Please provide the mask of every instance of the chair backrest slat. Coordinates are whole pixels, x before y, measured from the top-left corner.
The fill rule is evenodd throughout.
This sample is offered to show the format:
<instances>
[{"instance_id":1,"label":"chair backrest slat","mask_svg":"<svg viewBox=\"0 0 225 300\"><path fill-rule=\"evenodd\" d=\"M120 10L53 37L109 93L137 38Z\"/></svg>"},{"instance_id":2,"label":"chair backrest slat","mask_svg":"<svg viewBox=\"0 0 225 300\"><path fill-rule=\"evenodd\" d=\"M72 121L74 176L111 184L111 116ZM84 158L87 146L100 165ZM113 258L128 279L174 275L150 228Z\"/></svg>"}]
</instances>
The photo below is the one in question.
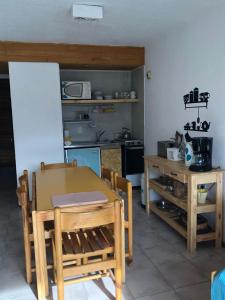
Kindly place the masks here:
<instances>
[{"instance_id":1,"label":"chair backrest slat","mask_svg":"<svg viewBox=\"0 0 225 300\"><path fill-rule=\"evenodd\" d=\"M21 204L23 221L23 225L24 233L25 235L31 233L32 233L32 229L30 225L29 219L30 215L30 207L29 202L30 202L28 198L27 191L25 185L23 185L18 188L17 188L16 192L19 200Z\"/></svg>"},{"instance_id":2,"label":"chair backrest slat","mask_svg":"<svg viewBox=\"0 0 225 300\"><path fill-rule=\"evenodd\" d=\"M27 213L29 214L30 210L30 206L29 193L29 188L28 175L28 171L26 170L24 170L22 175L19 177L19 181L20 187L23 187L22 190L25 195L23 197L23 205L26 206ZM22 207L22 203L20 202L22 198L22 194L20 197L18 197L19 202L21 205ZM16 194L18 195L18 193Z\"/></svg>"},{"instance_id":3,"label":"chair backrest slat","mask_svg":"<svg viewBox=\"0 0 225 300\"><path fill-rule=\"evenodd\" d=\"M55 211L59 210L60 219L57 218L58 213L55 217L55 222L60 222L61 231L71 231L83 228L97 227L101 225L105 225L113 223L115 222L114 208L113 204L105 204L103 205L91 205L75 207L60 208L56 208Z\"/></svg>"},{"instance_id":4,"label":"chair backrest slat","mask_svg":"<svg viewBox=\"0 0 225 300\"><path fill-rule=\"evenodd\" d=\"M102 165L101 171L101 175L102 179L107 180L110 185L111 188L114 188L114 171L110 169L103 166Z\"/></svg>"},{"instance_id":5,"label":"chair backrest slat","mask_svg":"<svg viewBox=\"0 0 225 300\"><path fill-rule=\"evenodd\" d=\"M129 263L133 260L133 210L132 205L133 207L132 198L132 183L128 180L125 178L121 177L120 178L116 172L114 175L114 187L115 191L119 194L121 191L126 194L125 201L124 200L125 206L125 214L124 218L126 222L125 223L125 227L128 232L128 246L126 254L128 258Z\"/></svg>"},{"instance_id":6,"label":"chair backrest slat","mask_svg":"<svg viewBox=\"0 0 225 300\"><path fill-rule=\"evenodd\" d=\"M132 183L128 180L125 178L118 176L118 173L115 173L114 176L114 187L116 191L119 191L120 190L126 193L127 193L128 196L132 196Z\"/></svg>"},{"instance_id":7,"label":"chair backrest slat","mask_svg":"<svg viewBox=\"0 0 225 300\"><path fill-rule=\"evenodd\" d=\"M40 166L41 170L59 169L60 168L70 168L77 167L77 162L78 161L74 160L70 163L58 163L46 164L43 162L41 162Z\"/></svg>"},{"instance_id":8,"label":"chair backrest slat","mask_svg":"<svg viewBox=\"0 0 225 300\"><path fill-rule=\"evenodd\" d=\"M32 210L36 210L36 172L32 172Z\"/></svg>"}]
</instances>

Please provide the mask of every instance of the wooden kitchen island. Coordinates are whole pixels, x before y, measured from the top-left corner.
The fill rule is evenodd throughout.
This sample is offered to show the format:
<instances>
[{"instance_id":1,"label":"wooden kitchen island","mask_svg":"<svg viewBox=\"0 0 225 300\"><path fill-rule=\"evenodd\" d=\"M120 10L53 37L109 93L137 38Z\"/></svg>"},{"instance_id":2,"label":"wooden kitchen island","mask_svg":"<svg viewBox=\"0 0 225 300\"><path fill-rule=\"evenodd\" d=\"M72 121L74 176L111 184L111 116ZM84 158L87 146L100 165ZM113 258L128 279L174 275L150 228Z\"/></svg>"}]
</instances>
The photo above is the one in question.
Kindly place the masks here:
<instances>
[{"instance_id":1,"label":"wooden kitchen island","mask_svg":"<svg viewBox=\"0 0 225 300\"><path fill-rule=\"evenodd\" d=\"M192 172L185 166L183 161L179 162L172 161L156 156L145 156L145 188L146 210L148 215L152 212L159 216L162 219L185 238L187 239L187 248L190 253L195 251L197 243L204 241L215 240L216 247L221 247L222 237L222 186L224 170L218 169L214 169L208 172ZM159 184L155 179L151 178L151 173L162 175L166 175L184 184L187 184L187 198L179 198ZM185 226L179 222L180 219L173 216L167 211L161 209L155 204L158 202L151 200L151 189L166 201L175 205L183 210L187 213L187 226ZM213 199L207 200L205 204L198 204L197 199L197 186L203 184L215 184L215 195ZM208 227L208 232L201 232L197 231L197 214L214 213L215 217L215 224L214 228Z\"/></svg>"}]
</instances>

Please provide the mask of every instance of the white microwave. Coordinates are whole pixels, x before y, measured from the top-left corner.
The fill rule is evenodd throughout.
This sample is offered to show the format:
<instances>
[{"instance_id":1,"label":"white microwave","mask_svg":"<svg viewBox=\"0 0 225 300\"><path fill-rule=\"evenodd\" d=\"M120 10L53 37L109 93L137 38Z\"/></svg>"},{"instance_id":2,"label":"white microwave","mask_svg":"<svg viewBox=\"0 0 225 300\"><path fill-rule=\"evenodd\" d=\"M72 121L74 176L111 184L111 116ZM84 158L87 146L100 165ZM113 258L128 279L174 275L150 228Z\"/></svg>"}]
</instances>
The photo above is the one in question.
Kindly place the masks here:
<instances>
[{"instance_id":1,"label":"white microwave","mask_svg":"<svg viewBox=\"0 0 225 300\"><path fill-rule=\"evenodd\" d=\"M91 99L91 83L87 81L62 81L61 85L62 87L62 99Z\"/></svg>"}]
</instances>

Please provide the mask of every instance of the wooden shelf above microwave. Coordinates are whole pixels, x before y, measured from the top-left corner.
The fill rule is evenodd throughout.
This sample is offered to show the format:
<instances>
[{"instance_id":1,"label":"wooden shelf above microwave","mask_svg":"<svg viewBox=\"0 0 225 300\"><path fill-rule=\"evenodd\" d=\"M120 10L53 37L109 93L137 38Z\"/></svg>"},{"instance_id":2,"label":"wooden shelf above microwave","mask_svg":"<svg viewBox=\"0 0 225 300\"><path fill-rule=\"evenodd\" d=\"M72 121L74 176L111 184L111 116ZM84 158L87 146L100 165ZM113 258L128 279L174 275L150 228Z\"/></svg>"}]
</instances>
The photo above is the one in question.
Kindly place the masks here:
<instances>
[{"instance_id":1,"label":"wooden shelf above microwave","mask_svg":"<svg viewBox=\"0 0 225 300\"><path fill-rule=\"evenodd\" d=\"M83 99L81 100L62 100L62 104L90 104L94 105L98 104L102 104L125 103L136 103L140 100L138 99L120 99L102 100Z\"/></svg>"}]
</instances>

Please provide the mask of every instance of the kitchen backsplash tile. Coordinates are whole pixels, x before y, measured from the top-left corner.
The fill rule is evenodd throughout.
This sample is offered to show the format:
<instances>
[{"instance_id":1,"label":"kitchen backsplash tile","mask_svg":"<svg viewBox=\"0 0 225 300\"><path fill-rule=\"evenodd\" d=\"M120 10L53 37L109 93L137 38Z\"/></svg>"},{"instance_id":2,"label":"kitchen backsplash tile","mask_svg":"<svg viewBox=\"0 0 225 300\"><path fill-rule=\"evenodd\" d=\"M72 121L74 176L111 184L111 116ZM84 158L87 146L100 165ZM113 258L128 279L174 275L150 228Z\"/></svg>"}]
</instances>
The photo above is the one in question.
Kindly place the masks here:
<instances>
[{"instance_id":1,"label":"kitchen backsplash tile","mask_svg":"<svg viewBox=\"0 0 225 300\"><path fill-rule=\"evenodd\" d=\"M79 118L80 113L85 113L89 115L90 120L93 120L93 123L64 123L64 128L69 130L73 141L94 141L96 136L96 130L100 129L105 131L104 135L102 135L102 139L114 139L121 130L122 126L131 129L131 104L121 105L117 104L114 105L115 111L106 113L96 113L92 111L95 106L73 105L63 106L63 120L73 120ZM94 123L97 127L92 127Z\"/></svg>"}]
</instances>

